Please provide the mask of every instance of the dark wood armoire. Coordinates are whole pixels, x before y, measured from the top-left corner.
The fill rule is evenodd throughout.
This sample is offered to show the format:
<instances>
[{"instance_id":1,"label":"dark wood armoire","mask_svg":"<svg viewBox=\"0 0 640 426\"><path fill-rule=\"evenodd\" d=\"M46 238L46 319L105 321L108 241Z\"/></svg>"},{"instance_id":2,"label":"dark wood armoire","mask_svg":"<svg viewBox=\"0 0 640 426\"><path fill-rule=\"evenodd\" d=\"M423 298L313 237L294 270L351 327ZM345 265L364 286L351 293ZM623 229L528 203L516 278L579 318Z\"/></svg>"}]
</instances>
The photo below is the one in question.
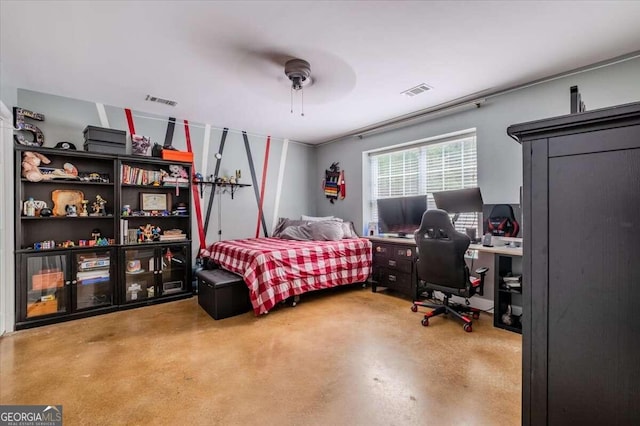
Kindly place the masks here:
<instances>
[{"instance_id":1,"label":"dark wood armoire","mask_svg":"<svg viewBox=\"0 0 640 426\"><path fill-rule=\"evenodd\" d=\"M523 145L523 235L524 241L523 288L532 290L524 294L523 323L523 425L596 425L640 425L640 102L510 126L506 131Z\"/></svg>"}]
</instances>

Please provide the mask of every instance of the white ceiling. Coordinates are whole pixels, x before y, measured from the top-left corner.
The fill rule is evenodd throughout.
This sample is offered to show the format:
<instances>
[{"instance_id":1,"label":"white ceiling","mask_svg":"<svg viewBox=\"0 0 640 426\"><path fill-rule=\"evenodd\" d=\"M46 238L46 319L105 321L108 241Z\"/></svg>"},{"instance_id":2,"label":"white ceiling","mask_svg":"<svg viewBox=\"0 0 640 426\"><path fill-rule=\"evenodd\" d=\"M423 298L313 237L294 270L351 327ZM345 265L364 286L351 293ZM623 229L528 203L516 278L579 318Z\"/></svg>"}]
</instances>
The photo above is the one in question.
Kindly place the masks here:
<instances>
[{"instance_id":1,"label":"white ceiling","mask_svg":"<svg viewBox=\"0 0 640 426\"><path fill-rule=\"evenodd\" d=\"M112 2L4 1L0 2L0 77L6 85L98 102L237 129L315 144L372 124L486 90L498 90L640 50L640 1L549 2L466 1L458 2L385 2L381 1L325 2L298 1L290 2L206 2L168 1ZM314 83L304 90L304 117L300 116L299 96L290 114L290 87L282 69L286 58L297 57L310 61ZM410 99L399 92L425 82L434 89ZM143 101L147 93L179 102L175 108Z\"/></svg>"}]
</instances>

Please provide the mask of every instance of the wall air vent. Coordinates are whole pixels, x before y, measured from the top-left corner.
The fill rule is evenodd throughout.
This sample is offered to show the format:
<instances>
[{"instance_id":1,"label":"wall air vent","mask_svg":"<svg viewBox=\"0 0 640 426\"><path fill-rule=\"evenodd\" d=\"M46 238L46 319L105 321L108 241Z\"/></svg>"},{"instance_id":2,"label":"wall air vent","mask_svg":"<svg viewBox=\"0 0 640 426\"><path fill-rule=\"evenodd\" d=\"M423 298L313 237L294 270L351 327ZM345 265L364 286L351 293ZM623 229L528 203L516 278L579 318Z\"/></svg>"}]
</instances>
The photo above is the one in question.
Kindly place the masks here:
<instances>
[{"instance_id":1,"label":"wall air vent","mask_svg":"<svg viewBox=\"0 0 640 426\"><path fill-rule=\"evenodd\" d=\"M165 99L149 95L147 95L145 99L146 101L155 102L167 105L174 107L177 105L177 102L175 101Z\"/></svg>"},{"instance_id":2,"label":"wall air vent","mask_svg":"<svg viewBox=\"0 0 640 426\"><path fill-rule=\"evenodd\" d=\"M433 88L429 86L423 83L419 85L409 89L402 92L400 93L408 97L413 97L420 94L430 90Z\"/></svg>"}]
</instances>

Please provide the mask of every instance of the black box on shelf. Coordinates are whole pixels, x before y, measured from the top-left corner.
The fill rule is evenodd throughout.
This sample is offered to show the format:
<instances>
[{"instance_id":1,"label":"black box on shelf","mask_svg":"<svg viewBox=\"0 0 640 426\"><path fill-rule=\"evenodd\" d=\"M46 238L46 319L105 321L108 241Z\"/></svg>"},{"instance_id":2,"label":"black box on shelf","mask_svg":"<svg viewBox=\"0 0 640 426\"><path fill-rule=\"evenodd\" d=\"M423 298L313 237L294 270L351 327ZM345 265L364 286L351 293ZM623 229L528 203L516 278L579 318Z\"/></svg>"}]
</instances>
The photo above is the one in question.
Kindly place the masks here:
<instances>
[{"instance_id":1,"label":"black box on shelf","mask_svg":"<svg viewBox=\"0 0 640 426\"><path fill-rule=\"evenodd\" d=\"M126 145L122 144L122 145L108 142L104 142L91 140L87 140L84 144L84 150L90 152L112 154L126 154Z\"/></svg>"},{"instance_id":2,"label":"black box on shelf","mask_svg":"<svg viewBox=\"0 0 640 426\"><path fill-rule=\"evenodd\" d=\"M95 126L88 126L84 129L83 133L85 141L84 146L85 151L100 153L115 154L126 154L126 132L121 130L97 127Z\"/></svg>"},{"instance_id":3,"label":"black box on shelf","mask_svg":"<svg viewBox=\"0 0 640 426\"><path fill-rule=\"evenodd\" d=\"M215 319L217 320L241 314L250 310L251 306L248 288L241 276L222 269L215 269L211 270L201 270L196 274L198 282L198 301L201 307Z\"/></svg>"},{"instance_id":4,"label":"black box on shelf","mask_svg":"<svg viewBox=\"0 0 640 426\"><path fill-rule=\"evenodd\" d=\"M87 126L83 131L85 142L90 141L97 142L118 144L125 145L126 143L126 132L122 130L112 129L93 126Z\"/></svg>"}]
</instances>

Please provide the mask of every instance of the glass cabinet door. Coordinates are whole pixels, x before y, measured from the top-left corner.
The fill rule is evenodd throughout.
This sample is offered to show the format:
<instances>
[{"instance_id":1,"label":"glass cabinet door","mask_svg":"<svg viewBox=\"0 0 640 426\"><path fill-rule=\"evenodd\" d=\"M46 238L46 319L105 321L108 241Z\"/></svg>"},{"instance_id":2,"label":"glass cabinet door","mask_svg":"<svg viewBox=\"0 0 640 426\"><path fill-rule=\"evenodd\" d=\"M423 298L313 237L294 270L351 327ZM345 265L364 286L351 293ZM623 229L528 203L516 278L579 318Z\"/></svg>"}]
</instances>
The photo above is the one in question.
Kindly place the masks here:
<instances>
[{"instance_id":1,"label":"glass cabinet door","mask_svg":"<svg viewBox=\"0 0 640 426\"><path fill-rule=\"evenodd\" d=\"M100 250L102 251L90 251L73 254L75 273L72 279L72 284L75 284L75 293L76 309L80 310L102 306L107 306L113 304L113 285L114 279L112 275L111 255L111 251Z\"/></svg>"},{"instance_id":2,"label":"glass cabinet door","mask_svg":"<svg viewBox=\"0 0 640 426\"><path fill-rule=\"evenodd\" d=\"M155 249L151 248L137 249L129 249L125 250L125 261L123 266L125 278L125 302L135 302L156 297L155 277L156 275Z\"/></svg>"},{"instance_id":3,"label":"glass cabinet door","mask_svg":"<svg viewBox=\"0 0 640 426\"><path fill-rule=\"evenodd\" d=\"M161 287L163 295L181 292L186 289L185 282L187 275L187 268L190 267L190 261L187 260L188 254L187 247L183 245L181 246L176 246L162 247L160 257L161 266L160 270L161 274Z\"/></svg>"},{"instance_id":4,"label":"glass cabinet door","mask_svg":"<svg viewBox=\"0 0 640 426\"><path fill-rule=\"evenodd\" d=\"M65 255L57 255L56 254L41 256L29 256L26 260L26 280L27 284L26 311L26 318L30 319L41 316L59 313L66 313L69 309L67 297L67 264Z\"/></svg>"}]
</instances>

